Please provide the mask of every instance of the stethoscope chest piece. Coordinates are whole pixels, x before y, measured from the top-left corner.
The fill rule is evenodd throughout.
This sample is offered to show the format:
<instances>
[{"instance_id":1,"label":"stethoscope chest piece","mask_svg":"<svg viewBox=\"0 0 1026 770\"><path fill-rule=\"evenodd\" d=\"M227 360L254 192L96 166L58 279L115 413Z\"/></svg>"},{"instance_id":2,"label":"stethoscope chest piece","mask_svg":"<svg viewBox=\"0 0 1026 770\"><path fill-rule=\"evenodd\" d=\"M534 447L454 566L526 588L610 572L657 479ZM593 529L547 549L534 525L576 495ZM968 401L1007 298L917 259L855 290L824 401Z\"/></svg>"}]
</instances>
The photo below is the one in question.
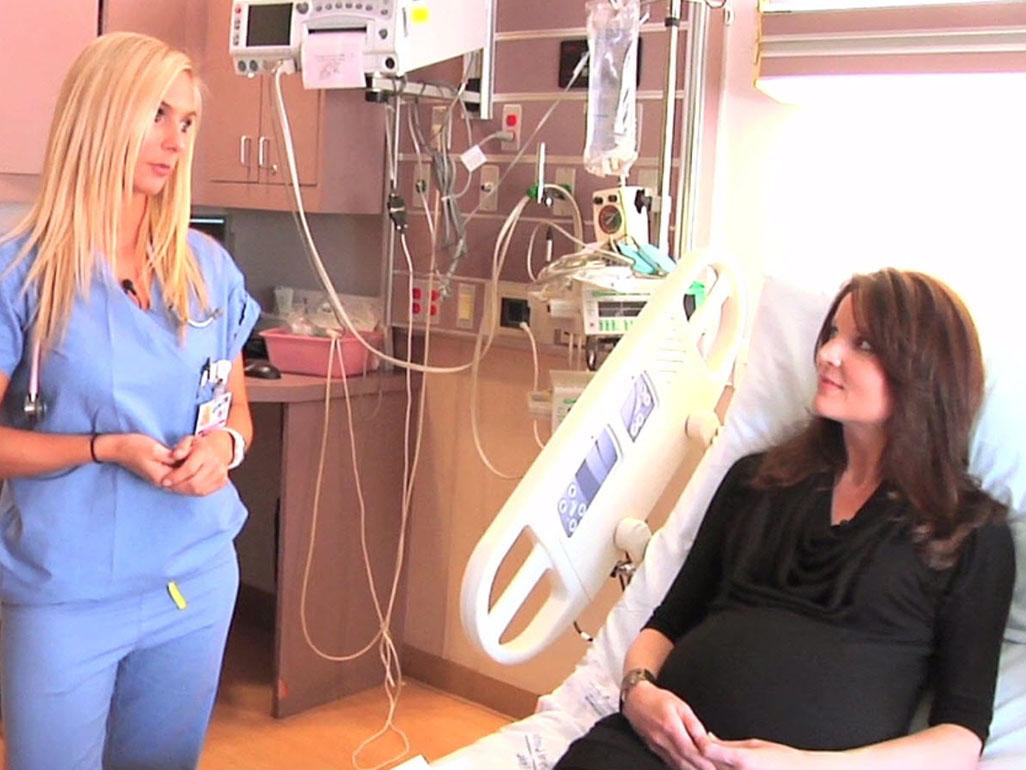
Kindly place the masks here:
<instances>
[{"instance_id":1,"label":"stethoscope chest piece","mask_svg":"<svg viewBox=\"0 0 1026 770\"><path fill-rule=\"evenodd\" d=\"M45 401L39 390L39 375L41 351L41 344L38 340L34 342L28 388L24 401L23 410L30 423L34 425L41 421L45 416L47 410Z\"/></svg>"},{"instance_id":2,"label":"stethoscope chest piece","mask_svg":"<svg viewBox=\"0 0 1026 770\"><path fill-rule=\"evenodd\" d=\"M37 392L36 394L26 394L23 407L24 413L31 423L36 424L44 419L47 410L46 403Z\"/></svg>"}]
</instances>

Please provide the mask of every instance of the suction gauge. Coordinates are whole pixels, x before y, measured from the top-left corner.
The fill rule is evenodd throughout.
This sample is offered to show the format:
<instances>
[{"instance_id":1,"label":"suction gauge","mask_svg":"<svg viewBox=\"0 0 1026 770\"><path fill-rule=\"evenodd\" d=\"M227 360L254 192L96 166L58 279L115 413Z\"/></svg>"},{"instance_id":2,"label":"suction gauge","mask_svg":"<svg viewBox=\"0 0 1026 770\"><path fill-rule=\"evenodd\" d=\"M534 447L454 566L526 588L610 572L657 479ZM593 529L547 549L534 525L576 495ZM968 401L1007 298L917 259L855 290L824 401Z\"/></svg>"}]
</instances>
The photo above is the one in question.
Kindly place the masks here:
<instances>
[{"instance_id":1,"label":"suction gauge","mask_svg":"<svg viewBox=\"0 0 1026 770\"><path fill-rule=\"evenodd\" d=\"M623 224L623 219L621 211L618 206L608 204L603 206L598 212L596 217L598 225L602 232L608 235L612 235L620 230Z\"/></svg>"}]
</instances>

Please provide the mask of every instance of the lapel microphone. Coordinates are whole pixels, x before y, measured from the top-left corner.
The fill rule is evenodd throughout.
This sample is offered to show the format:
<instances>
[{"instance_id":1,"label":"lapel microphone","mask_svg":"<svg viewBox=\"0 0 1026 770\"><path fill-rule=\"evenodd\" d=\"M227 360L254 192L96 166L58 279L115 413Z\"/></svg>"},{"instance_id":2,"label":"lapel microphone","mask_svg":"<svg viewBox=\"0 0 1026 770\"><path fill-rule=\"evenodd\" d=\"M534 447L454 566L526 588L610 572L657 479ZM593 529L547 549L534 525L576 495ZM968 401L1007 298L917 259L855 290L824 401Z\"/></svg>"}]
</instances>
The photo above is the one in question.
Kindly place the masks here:
<instances>
[{"instance_id":1,"label":"lapel microphone","mask_svg":"<svg viewBox=\"0 0 1026 770\"><path fill-rule=\"evenodd\" d=\"M127 278L121 281L120 285L125 294L133 297L136 303L141 306L141 299L134 286L133 282Z\"/></svg>"}]
</instances>

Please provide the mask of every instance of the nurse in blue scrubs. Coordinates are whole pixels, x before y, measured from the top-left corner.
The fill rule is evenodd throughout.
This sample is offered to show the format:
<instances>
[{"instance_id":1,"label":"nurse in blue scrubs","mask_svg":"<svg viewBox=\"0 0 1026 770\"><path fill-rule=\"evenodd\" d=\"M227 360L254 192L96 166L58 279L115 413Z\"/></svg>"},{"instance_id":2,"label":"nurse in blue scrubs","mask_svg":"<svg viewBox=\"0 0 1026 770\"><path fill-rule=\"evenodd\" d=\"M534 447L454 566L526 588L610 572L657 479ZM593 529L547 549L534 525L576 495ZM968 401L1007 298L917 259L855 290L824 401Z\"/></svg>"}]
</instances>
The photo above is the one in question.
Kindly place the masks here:
<instances>
[{"instance_id":1,"label":"nurse in blue scrubs","mask_svg":"<svg viewBox=\"0 0 1026 770\"><path fill-rule=\"evenodd\" d=\"M2 710L8 767L14 770L93 768L190 768L196 766L211 712L239 578L233 540L247 515L227 472L241 461L252 432L239 352L259 314L232 259L214 241L188 229L192 148L201 107L196 69L186 55L144 35L116 33L97 38L81 53L63 83L51 130L39 197L25 218L0 241L0 476L5 480L0 505L0 563Z\"/></svg>"}]
</instances>

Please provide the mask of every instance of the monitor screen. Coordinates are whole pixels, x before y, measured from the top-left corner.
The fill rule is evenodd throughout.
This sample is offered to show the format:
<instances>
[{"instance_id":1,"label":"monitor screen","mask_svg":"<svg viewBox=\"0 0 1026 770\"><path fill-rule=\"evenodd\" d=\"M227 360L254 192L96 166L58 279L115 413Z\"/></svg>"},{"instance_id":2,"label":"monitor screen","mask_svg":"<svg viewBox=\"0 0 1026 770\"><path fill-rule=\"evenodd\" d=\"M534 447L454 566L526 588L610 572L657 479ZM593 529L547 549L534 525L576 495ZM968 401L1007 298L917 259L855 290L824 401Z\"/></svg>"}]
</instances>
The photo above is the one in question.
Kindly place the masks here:
<instances>
[{"instance_id":1,"label":"monitor screen","mask_svg":"<svg viewBox=\"0 0 1026 770\"><path fill-rule=\"evenodd\" d=\"M293 6L291 2L270 4L255 4L248 7L248 17L246 41L247 47L273 46L290 46L290 32Z\"/></svg>"}]
</instances>

